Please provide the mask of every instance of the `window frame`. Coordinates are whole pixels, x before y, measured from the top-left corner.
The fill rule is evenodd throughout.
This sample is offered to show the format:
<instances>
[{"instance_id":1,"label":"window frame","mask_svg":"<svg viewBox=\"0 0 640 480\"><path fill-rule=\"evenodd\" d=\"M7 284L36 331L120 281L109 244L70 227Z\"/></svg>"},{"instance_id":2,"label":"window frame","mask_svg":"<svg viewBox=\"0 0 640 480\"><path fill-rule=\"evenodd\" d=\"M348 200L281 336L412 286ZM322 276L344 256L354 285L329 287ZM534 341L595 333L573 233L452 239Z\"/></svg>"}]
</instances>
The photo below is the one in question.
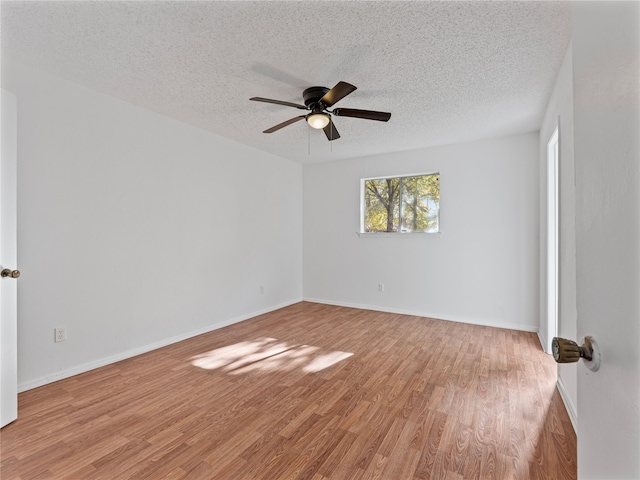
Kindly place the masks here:
<instances>
[{"instance_id":1,"label":"window frame","mask_svg":"<svg viewBox=\"0 0 640 480\"><path fill-rule=\"evenodd\" d=\"M396 175L388 175L360 178L360 210L359 229L357 233L360 237L378 237L401 236L406 237L410 236L435 237L442 237L441 219L440 216L442 192L440 178L439 179L438 221L438 231L434 232L404 232L400 231L394 232L366 232L365 229L366 202L365 197L366 181L373 180L377 180L426 176L435 175L441 176L440 170L423 173L415 173Z\"/></svg>"}]
</instances>

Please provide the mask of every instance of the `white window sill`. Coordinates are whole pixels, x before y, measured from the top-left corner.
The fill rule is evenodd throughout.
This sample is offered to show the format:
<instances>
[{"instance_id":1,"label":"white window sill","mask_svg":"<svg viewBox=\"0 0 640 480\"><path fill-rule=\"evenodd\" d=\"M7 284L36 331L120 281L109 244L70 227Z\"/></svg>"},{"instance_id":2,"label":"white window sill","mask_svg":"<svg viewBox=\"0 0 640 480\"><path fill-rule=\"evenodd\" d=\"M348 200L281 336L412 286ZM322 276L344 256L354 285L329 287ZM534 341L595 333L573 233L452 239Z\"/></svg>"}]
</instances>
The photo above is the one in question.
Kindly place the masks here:
<instances>
[{"instance_id":1,"label":"white window sill","mask_svg":"<svg viewBox=\"0 0 640 480\"><path fill-rule=\"evenodd\" d=\"M391 232L355 232L361 238L395 238L399 237L424 238L431 238L429 239L441 238L444 232L407 232L403 233Z\"/></svg>"}]
</instances>

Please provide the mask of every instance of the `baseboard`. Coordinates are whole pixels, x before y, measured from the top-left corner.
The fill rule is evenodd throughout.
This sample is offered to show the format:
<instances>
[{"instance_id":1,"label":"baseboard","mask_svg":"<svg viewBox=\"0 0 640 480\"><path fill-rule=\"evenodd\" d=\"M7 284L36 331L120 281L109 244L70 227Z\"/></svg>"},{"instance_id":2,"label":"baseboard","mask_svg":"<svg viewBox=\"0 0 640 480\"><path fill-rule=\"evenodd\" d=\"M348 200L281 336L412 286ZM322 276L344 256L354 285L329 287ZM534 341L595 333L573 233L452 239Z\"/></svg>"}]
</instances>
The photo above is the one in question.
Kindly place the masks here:
<instances>
[{"instance_id":1,"label":"baseboard","mask_svg":"<svg viewBox=\"0 0 640 480\"><path fill-rule=\"evenodd\" d=\"M548 352L547 349L547 343L546 338L545 338L540 330L538 330L537 335L538 333L538 338L540 342L542 349L545 353L547 353L551 354L553 352Z\"/></svg>"},{"instance_id":2,"label":"baseboard","mask_svg":"<svg viewBox=\"0 0 640 480\"><path fill-rule=\"evenodd\" d=\"M236 323L267 313L301 302L301 298L289 301L236 317L217 322L200 329L192 331L156 342L125 351L114 355L89 362L26 382L19 384L18 389L19 393L67 378L126 359L194 337Z\"/></svg>"},{"instance_id":3,"label":"baseboard","mask_svg":"<svg viewBox=\"0 0 640 480\"><path fill-rule=\"evenodd\" d=\"M539 327L536 325L524 325L512 324L508 322L499 322L473 318L449 317L438 314L434 314L429 312L408 310L378 306L349 303L315 298L305 297L304 301L315 303L325 304L353 308L399 314L424 317L454 322L508 329L537 333L539 333Z\"/></svg>"},{"instance_id":4,"label":"baseboard","mask_svg":"<svg viewBox=\"0 0 640 480\"><path fill-rule=\"evenodd\" d=\"M559 392L571 421L574 431L577 432L577 410L570 397L567 392L561 377L558 377L557 382L557 388Z\"/></svg>"}]
</instances>

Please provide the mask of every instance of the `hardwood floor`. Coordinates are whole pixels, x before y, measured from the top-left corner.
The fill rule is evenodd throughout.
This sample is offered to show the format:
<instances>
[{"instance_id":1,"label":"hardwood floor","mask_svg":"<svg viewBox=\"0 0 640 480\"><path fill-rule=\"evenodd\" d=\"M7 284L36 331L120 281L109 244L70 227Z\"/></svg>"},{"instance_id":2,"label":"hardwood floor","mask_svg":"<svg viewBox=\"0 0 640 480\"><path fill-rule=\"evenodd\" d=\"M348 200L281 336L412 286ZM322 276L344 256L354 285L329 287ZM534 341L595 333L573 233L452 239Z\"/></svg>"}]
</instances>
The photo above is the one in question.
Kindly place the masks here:
<instances>
[{"instance_id":1,"label":"hardwood floor","mask_svg":"<svg viewBox=\"0 0 640 480\"><path fill-rule=\"evenodd\" d=\"M19 394L19 419L1 430L1 479L269 479L349 480L354 479L549 479L576 479L576 437L555 385L555 365L552 358L542 352L536 334L303 302L271 313L111 365Z\"/></svg>"}]
</instances>

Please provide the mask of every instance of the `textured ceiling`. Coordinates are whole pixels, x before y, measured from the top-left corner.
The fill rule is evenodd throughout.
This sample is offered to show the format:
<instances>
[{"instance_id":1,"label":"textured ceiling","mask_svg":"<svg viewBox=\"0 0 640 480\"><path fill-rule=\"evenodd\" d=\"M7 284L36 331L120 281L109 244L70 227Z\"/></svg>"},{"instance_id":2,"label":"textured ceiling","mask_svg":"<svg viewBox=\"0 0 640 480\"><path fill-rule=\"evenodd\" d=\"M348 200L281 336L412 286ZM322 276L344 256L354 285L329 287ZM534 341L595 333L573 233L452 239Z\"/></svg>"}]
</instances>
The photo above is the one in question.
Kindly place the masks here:
<instances>
[{"instance_id":1,"label":"textured ceiling","mask_svg":"<svg viewBox=\"0 0 640 480\"><path fill-rule=\"evenodd\" d=\"M2 54L109 95L268 152L303 163L341 159L537 130L570 38L570 5L565 2L372 2L350 1L239 2L79 1L60 2L2 1L0 13ZM331 87L341 80L356 85L358 89L335 106L386 111L393 113L389 123L342 117L333 119L342 138L330 143L321 131L312 130L301 121L269 135L261 131L302 113L294 108L248 101L254 95L302 104L302 89L316 85Z\"/></svg>"}]
</instances>

